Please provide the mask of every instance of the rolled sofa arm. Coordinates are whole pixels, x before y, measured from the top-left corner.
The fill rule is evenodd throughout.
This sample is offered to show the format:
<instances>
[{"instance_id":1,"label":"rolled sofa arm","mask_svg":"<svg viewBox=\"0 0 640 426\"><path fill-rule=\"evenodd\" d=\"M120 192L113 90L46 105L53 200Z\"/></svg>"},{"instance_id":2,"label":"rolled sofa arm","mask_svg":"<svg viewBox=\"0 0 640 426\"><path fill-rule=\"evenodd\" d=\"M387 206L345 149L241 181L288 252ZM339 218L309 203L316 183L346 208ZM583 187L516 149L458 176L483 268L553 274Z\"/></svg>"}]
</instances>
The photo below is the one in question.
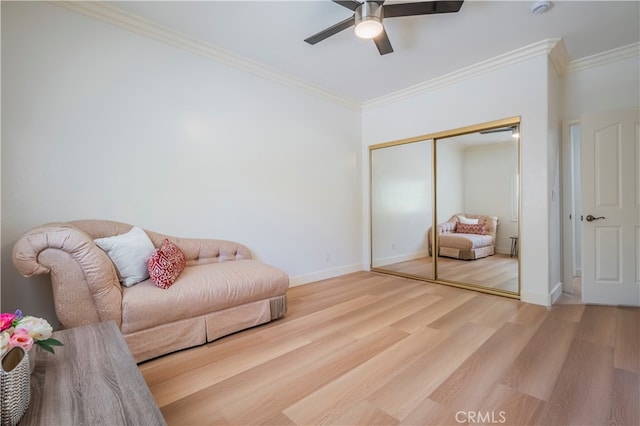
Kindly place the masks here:
<instances>
[{"instance_id":1,"label":"rolled sofa arm","mask_svg":"<svg viewBox=\"0 0 640 426\"><path fill-rule=\"evenodd\" d=\"M445 222L438 225L437 230L437 235L452 233L454 232L456 224L455 220L454 222ZM432 228L430 227L428 231L428 239L430 243L432 236Z\"/></svg>"},{"instance_id":2,"label":"rolled sofa arm","mask_svg":"<svg viewBox=\"0 0 640 426\"><path fill-rule=\"evenodd\" d=\"M53 223L37 227L24 234L14 245L12 257L14 265L21 274L27 277L34 275L50 273L56 313L59 320L63 326L68 328L102 321L113 320L120 326L121 322L121 307L122 297L121 288L115 268L108 255L95 244L91 236L72 224L68 223Z\"/></svg>"},{"instance_id":3,"label":"rolled sofa arm","mask_svg":"<svg viewBox=\"0 0 640 426\"><path fill-rule=\"evenodd\" d=\"M437 235L447 234L454 233L457 221L453 220L455 221L450 221L444 222L438 225L436 229L437 229ZM432 255L432 228L430 227L428 231L427 236L428 251L429 255Z\"/></svg>"},{"instance_id":4,"label":"rolled sofa arm","mask_svg":"<svg viewBox=\"0 0 640 426\"><path fill-rule=\"evenodd\" d=\"M439 224L438 229L438 235L445 234L454 233L457 222L455 221L448 221L450 222L446 222Z\"/></svg>"}]
</instances>

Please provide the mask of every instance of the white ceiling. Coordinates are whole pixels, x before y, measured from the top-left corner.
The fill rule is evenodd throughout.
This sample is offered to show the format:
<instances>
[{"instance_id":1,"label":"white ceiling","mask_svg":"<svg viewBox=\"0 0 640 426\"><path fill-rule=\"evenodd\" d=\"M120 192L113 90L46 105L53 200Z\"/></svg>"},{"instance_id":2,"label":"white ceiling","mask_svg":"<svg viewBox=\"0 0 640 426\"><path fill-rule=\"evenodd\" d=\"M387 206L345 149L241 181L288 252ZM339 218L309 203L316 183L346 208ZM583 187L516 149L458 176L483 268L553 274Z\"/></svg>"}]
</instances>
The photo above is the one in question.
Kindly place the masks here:
<instances>
[{"instance_id":1,"label":"white ceiling","mask_svg":"<svg viewBox=\"0 0 640 426\"><path fill-rule=\"evenodd\" d=\"M490 1L466 0L459 13L385 19L384 24L395 51L381 57L372 41L357 38L351 27L313 46L305 43L304 39L352 15L352 11L328 0L322 1L237 1L141 1L109 2L108 4L258 63L265 67L314 85L345 98L361 103L398 91L531 44L552 38L563 38L570 61L640 42L640 1L555 1L546 13L537 16L531 13L532 1Z\"/></svg>"}]
</instances>

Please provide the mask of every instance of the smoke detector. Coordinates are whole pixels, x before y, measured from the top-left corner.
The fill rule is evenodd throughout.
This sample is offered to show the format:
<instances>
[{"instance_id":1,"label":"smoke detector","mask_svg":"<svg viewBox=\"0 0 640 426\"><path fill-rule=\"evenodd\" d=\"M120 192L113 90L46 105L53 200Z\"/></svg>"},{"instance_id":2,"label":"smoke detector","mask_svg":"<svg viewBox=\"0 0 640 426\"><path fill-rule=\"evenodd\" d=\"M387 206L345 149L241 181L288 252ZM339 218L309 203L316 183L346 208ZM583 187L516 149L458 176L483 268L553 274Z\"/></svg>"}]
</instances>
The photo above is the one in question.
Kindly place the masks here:
<instances>
[{"instance_id":1,"label":"smoke detector","mask_svg":"<svg viewBox=\"0 0 640 426\"><path fill-rule=\"evenodd\" d=\"M531 12L534 14L541 14L546 12L551 6L551 2L549 1L544 0L542 1L538 1L533 4L531 8Z\"/></svg>"}]
</instances>

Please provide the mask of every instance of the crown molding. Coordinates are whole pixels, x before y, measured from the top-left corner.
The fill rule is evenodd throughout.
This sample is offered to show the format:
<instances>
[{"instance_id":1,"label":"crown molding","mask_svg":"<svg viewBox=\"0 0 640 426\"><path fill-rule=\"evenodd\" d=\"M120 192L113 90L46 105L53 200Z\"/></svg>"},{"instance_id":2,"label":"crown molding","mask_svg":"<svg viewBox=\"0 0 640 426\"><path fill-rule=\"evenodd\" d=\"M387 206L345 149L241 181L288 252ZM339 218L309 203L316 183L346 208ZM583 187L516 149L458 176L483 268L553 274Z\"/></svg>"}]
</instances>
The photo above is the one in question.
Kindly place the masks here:
<instances>
[{"instance_id":1,"label":"crown molding","mask_svg":"<svg viewBox=\"0 0 640 426\"><path fill-rule=\"evenodd\" d=\"M635 57L640 57L640 43L635 43L621 47L583 58L571 61L567 69L567 73L571 73L585 70L591 68Z\"/></svg>"},{"instance_id":2,"label":"crown molding","mask_svg":"<svg viewBox=\"0 0 640 426\"><path fill-rule=\"evenodd\" d=\"M566 71L569 66L570 62L569 56L564 42L561 38L551 50L550 49L549 56L550 60L558 76L562 76Z\"/></svg>"},{"instance_id":3,"label":"crown molding","mask_svg":"<svg viewBox=\"0 0 640 426\"><path fill-rule=\"evenodd\" d=\"M455 71L436 78L384 96L368 101L363 104L363 111L392 103L443 87L509 66L515 64L543 55L549 55L561 39L554 38L541 41L512 51ZM561 55L559 55L559 65Z\"/></svg>"},{"instance_id":4,"label":"crown molding","mask_svg":"<svg viewBox=\"0 0 640 426\"><path fill-rule=\"evenodd\" d=\"M541 41L456 71L400 91L374 99L363 104L363 110L370 109L381 106L459 82L466 79L542 55L548 55L553 66L559 76L569 73L576 72L626 59L640 56L640 43L635 43L576 60L570 61L563 39L554 38Z\"/></svg>"},{"instance_id":5,"label":"crown molding","mask_svg":"<svg viewBox=\"0 0 640 426\"><path fill-rule=\"evenodd\" d=\"M265 66L264 65L191 37L99 1L49 1L52 4L119 27L190 52L268 79L293 88L298 89L354 110L361 111L362 105L358 102L333 93L322 88Z\"/></svg>"},{"instance_id":6,"label":"crown molding","mask_svg":"<svg viewBox=\"0 0 640 426\"><path fill-rule=\"evenodd\" d=\"M379 97L363 103L347 98L297 78L267 67L262 64L191 37L135 15L129 13L100 1L60 1L50 0L49 3L133 32L144 36L265 78L308 93L353 110L360 111L379 107L447 86L543 55L548 56L558 75L576 72L626 59L640 56L640 43L635 43L608 51L569 62L569 57L563 40L558 38L547 39L512 51L393 93Z\"/></svg>"}]
</instances>

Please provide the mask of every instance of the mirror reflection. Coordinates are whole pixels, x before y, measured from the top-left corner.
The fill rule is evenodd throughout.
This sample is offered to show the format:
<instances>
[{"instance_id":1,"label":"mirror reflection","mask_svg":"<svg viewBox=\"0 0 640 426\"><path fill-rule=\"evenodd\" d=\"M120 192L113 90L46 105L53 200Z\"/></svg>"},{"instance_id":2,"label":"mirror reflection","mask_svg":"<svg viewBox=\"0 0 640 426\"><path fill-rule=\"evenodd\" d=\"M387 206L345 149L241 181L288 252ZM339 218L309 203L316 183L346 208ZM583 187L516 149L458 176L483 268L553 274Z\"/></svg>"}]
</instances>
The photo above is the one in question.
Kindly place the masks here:
<instances>
[{"instance_id":1,"label":"mirror reflection","mask_svg":"<svg viewBox=\"0 0 640 426\"><path fill-rule=\"evenodd\" d=\"M371 192L371 266L372 270L516 297L519 293L519 118L512 118L407 140L378 145L370 148Z\"/></svg>"},{"instance_id":2,"label":"mirror reflection","mask_svg":"<svg viewBox=\"0 0 640 426\"><path fill-rule=\"evenodd\" d=\"M427 244L425 230L430 226L433 215L432 201L433 197L432 140L421 140L416 142L381 148L371 152L371 207L372 267L385 269L405 274L429 278L433 277L432 262L427 258Z\"/></svg>"},{"instance_id":3,"label":"mirror reflection","mask_svg":"<svg viewBox=\"0 0 640 426\"><path fill-rule=\"evenodd\" d=\"M518 259L516 251L518 239L518 146L517 127L506 127L497 129L438 139L436 143L437 184L438 262L438 279L518 293Z\"/></svg>"}]
</instances>

